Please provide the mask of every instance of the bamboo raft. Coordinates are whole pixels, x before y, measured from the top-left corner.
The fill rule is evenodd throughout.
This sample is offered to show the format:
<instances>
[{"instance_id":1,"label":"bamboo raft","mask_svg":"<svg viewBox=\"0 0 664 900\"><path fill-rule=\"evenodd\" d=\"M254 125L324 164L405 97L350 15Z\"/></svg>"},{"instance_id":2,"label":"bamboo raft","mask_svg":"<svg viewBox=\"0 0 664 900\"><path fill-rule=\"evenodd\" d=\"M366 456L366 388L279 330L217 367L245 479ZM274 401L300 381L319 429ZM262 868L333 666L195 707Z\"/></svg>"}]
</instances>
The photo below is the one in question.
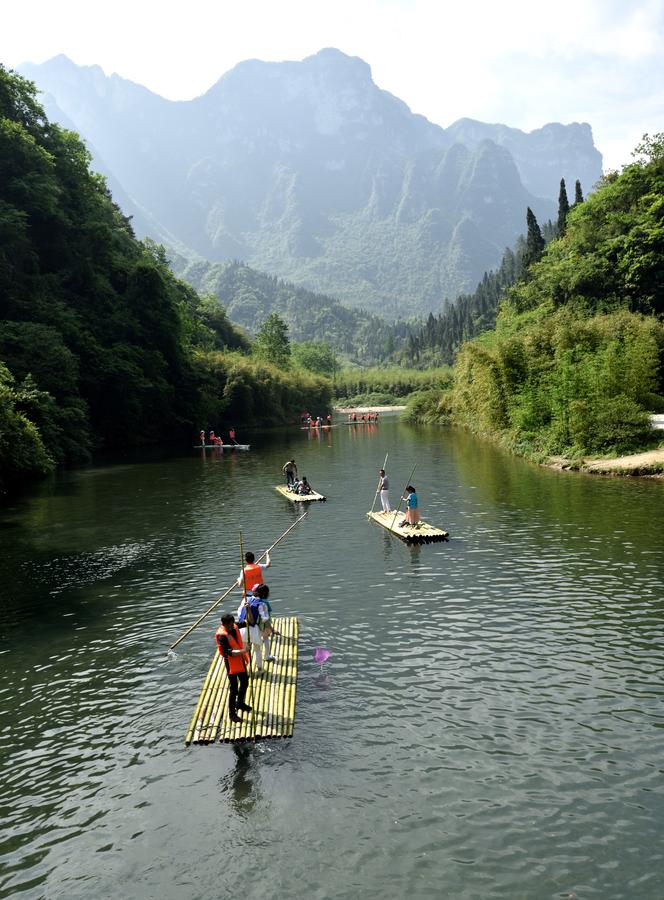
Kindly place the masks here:
<instances>
[{"instance_id":1,"label":"bamboo raft","mask_svg":"<svg viewBox=\"0 0 664 900\"><path fill-rule=\"evenodd\" d=\"M228 692L229 686L224 660L216 649L206 678L184 744L232 743L292 737L294 728L298 656L298 621L295 616L274 619L274 627L281 635L272 637L271 648L277 662L265 663L262 672L256 671L253 652L250 683L245 702L253 707L253 713L242 712L242 723L230 723L228 716Z\"/></svg>"},{"instance_id":2,"label":"bamboo raft","mask_svg":"<svg viewBox=\"0 0 664 900\"><path fill-rule=\"evenodd\" d=\"M208 444L202 445L194 445L194 449L224 449L247 450L251 449L249 444Z\"/></svg>"},{"instance_id":3,"label":"bamboo raft","mask_svg":"<svg viewBox=\"0 0 664 900\"><path fill-rule=\"evenodd\" d=\"M279 485L274 488L292 502L297 503L316 501L326 501L326 497L314 491L311 492L313 493L300 495L291 491L284 485Z\"/></svg>"},{"instance_id":4,"label":"bamboo raft","mask_svg":"<svg viewBox=\"0 0 664 900\"><path fill-rule=\"evenodd\" d=\"M416 544L449 541L449 533L422 521L415 526L400 527L399 523L404 517L403 512L399 512L396 516L394 511L388 513L382 512L367 512L367 517L398 537L403 541L410 544Z\"/></svg>"}]
</instances>

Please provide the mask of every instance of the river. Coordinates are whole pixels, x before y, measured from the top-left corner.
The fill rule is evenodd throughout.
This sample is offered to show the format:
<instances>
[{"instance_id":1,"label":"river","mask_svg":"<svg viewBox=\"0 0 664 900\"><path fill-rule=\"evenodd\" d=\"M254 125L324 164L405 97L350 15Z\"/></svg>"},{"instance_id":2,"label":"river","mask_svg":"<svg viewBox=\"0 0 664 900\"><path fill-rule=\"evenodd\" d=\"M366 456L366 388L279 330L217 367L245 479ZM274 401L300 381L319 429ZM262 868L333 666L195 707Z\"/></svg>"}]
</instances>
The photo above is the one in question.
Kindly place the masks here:
<instances>
[{"instance_id":1,"label":"river","mask_svg":"<svg viewBox=\"0 0 664 900\"><path fill-rule=\"evenodd\" d=\"M547 471L511 457L461 431L384 421L376 428L339 427L318 437L298 429L251 435L251 452L145 454L62 474L1 511L0 898L275 898L557 898L661 898L664 877L662 756L664 633L664 483ZM292 741L184 748L183 741L213 649L216 612L169 656L164 651L238 574L240 527L248 548L261 551L293 522L298 512L272 488L291 454L314 487L328 495L275 551L269 578L276 613L299 615L301 635L296 727ZM394 500L412 468L424 518L450 531L451 542L410 548L365 519L386 452ZM333 652L322 670L312 659L317 645Z\"/></svg>"}]
</instances>

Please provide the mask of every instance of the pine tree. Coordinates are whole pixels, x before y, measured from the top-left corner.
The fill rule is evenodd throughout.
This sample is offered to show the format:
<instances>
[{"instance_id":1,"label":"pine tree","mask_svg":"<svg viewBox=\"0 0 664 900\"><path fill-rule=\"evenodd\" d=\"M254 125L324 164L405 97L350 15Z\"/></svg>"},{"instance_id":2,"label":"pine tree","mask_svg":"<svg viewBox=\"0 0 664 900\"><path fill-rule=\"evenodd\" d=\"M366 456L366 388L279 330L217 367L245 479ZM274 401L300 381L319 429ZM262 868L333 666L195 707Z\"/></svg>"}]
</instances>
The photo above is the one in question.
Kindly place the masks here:
<instances>
[{"instance_id":1,"label":"pine tree","mask_svg":"<svg viewBox=\"0 0 664 900\"><path fill-rule=\"evenodd\" d=\"M545 243L535 216L529 206L527 209L527 227L526 246L523 263L524 263L524 269L528 269L532 265L540 260Z\"/></svg>"},{"instance_id":2,"label":"pine tree","mask_svg":"<svg viewBox=\"0 0 664 900\"><path fill-rule=\"evenodd\" d=\"M569 212L569 205L564 178L561 178L560 185L558 208L557 231L559 237L562 237L565 233L567 216Z\"/></svg>"},{"instance_id":3,"label":"pine tree","mask_svg":"<svg viewBox=\"0 0 664 900\"><path fill-rule=\"evenodd\" d=\"M582 193L581 184L577 178L575 185L575 197L574 206L584 202L584 198Z\"/></svg>"}]
</instances>

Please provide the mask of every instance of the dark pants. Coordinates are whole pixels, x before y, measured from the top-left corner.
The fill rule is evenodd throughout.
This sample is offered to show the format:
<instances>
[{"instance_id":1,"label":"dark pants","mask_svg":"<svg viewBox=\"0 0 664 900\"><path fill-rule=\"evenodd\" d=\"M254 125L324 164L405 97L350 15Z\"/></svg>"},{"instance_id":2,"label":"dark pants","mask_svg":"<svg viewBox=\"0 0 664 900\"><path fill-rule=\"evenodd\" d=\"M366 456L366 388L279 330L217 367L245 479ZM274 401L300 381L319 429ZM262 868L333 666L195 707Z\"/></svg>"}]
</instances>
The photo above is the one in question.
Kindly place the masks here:
<instances>
[{"instance_id":1,"label":"dark pants","mask_svg":"<svg viewBox=\"0 0 664 900\"><path fill-rule=\"evenodd\" d=\"M245 672L234 674L228 674L229 684L229 713L232 715L236 714L238 705L244 704L248 685L248 674Z\"/></svg>"},{"instance_id":2,"label":"dark pants","mask_svg":"<svg viewBox=\"0 0 664 900\"><path fill-rule=\"evenodd\" d=\"M289 488L294 482L294 474L293 470L286 470L286 473L285 473L287 485Z\"/></svg>"}]
</instances>

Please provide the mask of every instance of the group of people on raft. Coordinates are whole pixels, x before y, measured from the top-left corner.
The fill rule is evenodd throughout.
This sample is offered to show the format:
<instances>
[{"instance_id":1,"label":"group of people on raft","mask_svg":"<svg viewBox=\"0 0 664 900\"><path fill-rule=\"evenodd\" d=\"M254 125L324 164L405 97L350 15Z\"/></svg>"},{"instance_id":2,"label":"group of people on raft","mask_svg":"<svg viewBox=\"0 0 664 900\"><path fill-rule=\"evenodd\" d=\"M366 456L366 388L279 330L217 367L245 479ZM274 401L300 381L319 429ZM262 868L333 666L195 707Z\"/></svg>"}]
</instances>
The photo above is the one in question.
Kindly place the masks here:
<instances>
[{"instance_id":1,"label":"group of people on raft","mask_svg":"<svg viewBox=\"0 0 664 900\"><path fill-rule=\"evenodd\" d=\"M222 446L224 443L223 436L217 436L214 430L210 430L207 444L211 445ZM206 446L206 432L202 428L199 435L200 440L200 444L202 447ZM238 444L235 438L235 431L233 427L229 431L229 444Z\"/></svg>"},{"instance_id":2,"label":"group of people on raft","mask_svg":"<svg viewBox=\"0 0 664 900\"><path fill-rule=\"evenodd\" d=\"M320 416L313 417L308 413L303 413L301 416L301 422L303 427L316 428L325 426L330 427L332 426L332 417L329 413L325 418L325 420Z\"/></svg>"},{"instance_id":3,"label":"group of people on raft","mask_svg":"<svg viewBox=\"0 0 664 900\"><path fill-rule=\"evenodd\" d=\"M286 479L287 489L300 495L307 495L315 492L309 483L305 475L300 479L298 478L297 469L294 458L284 464L282 471Z\"/></svg>"},{"instance_id":4,"label":"group of people on raft","mask_svg":"<svg viewBox=\"0 0 664 900\"><path fill-rule=\"evenodd\" d=\"M245 552L245 563L236 584L243 589L243 598L235 616L228 613L223 615L215 636L218 651L224 660L229 683L229 718L231 722L241 722L241 712L251 712L252 708L245 702L249 682L250 648L254 649L257 672L263 671L263 664L276 661L270 646L272 635L278 635L272 624L272 610L269 600L269 587L264 581L264 571L272 565L268 550L264 563L256 562L253 552Z\"/></svg>"},{"instance_id":5,"label":"group of people on raft","mask_svg":"<svg viewBox=\"0 0 664 900\"><path fill-rule=\"evenodd\" d=\"M358 416L356 412L348 413L348 424L363 424L370 423L374 424L378 423L379 413L377 412L370 412L364 413Z\"/></svg>"}]
</instances>

